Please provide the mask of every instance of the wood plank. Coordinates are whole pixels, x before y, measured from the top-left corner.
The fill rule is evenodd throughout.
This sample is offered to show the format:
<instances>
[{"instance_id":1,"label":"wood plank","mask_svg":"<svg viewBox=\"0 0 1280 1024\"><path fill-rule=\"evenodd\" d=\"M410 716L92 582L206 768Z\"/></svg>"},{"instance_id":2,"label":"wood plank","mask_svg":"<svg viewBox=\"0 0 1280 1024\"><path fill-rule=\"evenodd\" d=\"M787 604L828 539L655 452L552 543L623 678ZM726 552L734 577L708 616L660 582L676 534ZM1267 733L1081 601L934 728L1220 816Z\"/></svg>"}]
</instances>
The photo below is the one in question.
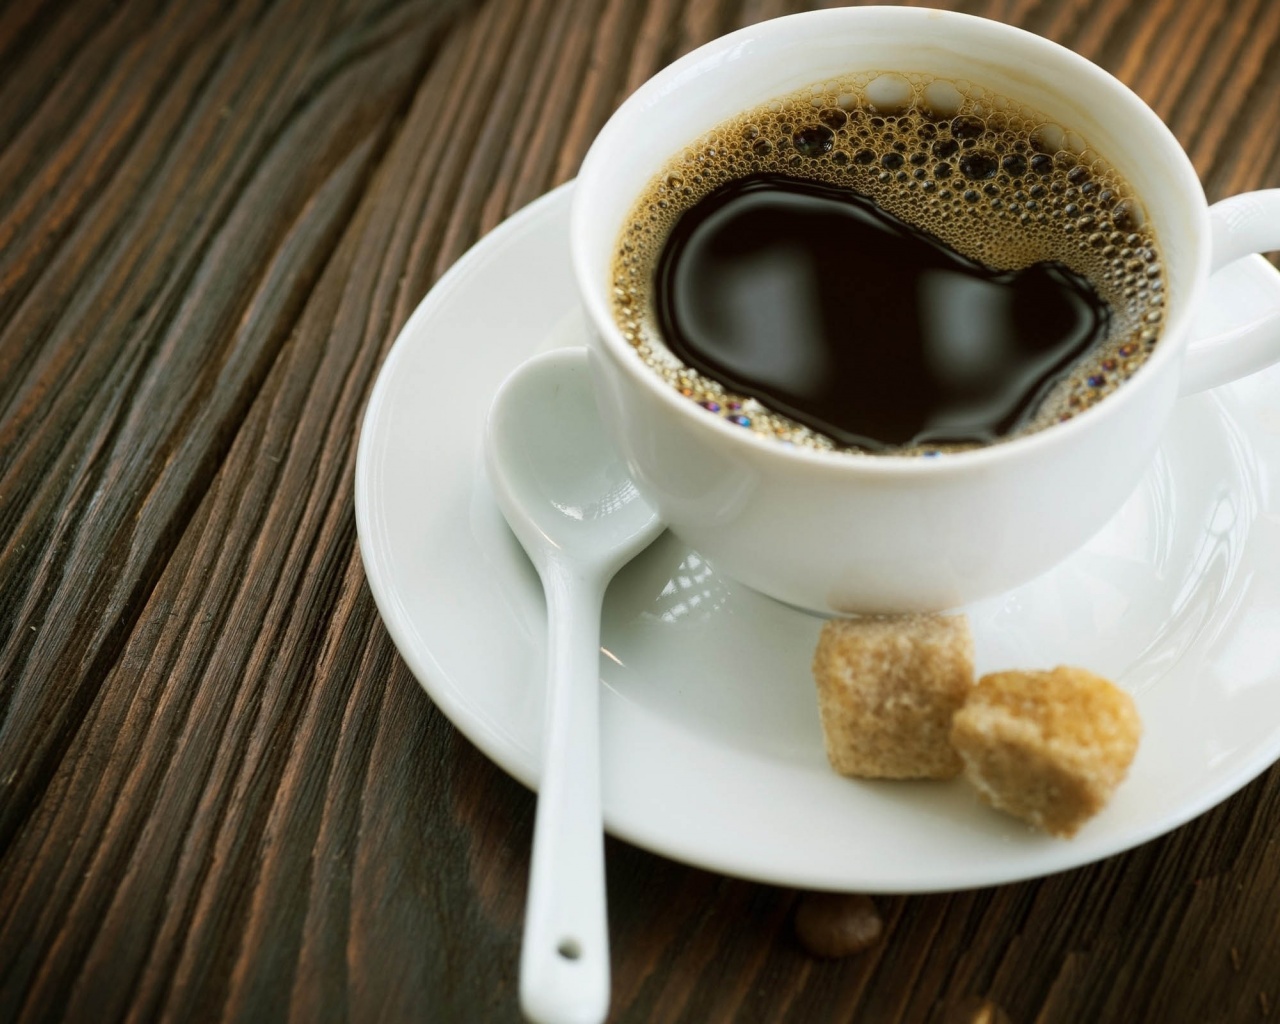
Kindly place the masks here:
<instances>
[{"instance_id":1,"label":"wood plank","mask_svg":"<svg viewBox=\"0 0 1280 1024\"><path fill-rule=\"evenodd\" d=\"M39 797L44 781L122 644L173 543L204 490L326 261L428 53L437 19L425 11L414 25L393 18L387 27L347 25L355 40L325 39L318 30L326 21L312 10L312 35L296 31L300 16L285 4L268 12L264 24L202 93L199 112L180 133L146 140L148 155L170 162L150 199L159 208L111 238L148 262L142 269L104 255L91 279L99 304L51 332L49 349L63 355L95 325L93 346L62 376L70 357L57 359L24 393L4 437L28 441L0 478L6 545L0 556L0 576L13 582L3 595L0 676L12 679L0 741L0 844L7 843ZM133 181L120 177L117 213L129 214ZM234 128L224 127L226 105L238 110ZM56 691L42 684L52 676L66 680ZM251 67L256 78L248 91L241 83ZM7 338L26 330L17 322Z\"/></svg>"}]
</instances>

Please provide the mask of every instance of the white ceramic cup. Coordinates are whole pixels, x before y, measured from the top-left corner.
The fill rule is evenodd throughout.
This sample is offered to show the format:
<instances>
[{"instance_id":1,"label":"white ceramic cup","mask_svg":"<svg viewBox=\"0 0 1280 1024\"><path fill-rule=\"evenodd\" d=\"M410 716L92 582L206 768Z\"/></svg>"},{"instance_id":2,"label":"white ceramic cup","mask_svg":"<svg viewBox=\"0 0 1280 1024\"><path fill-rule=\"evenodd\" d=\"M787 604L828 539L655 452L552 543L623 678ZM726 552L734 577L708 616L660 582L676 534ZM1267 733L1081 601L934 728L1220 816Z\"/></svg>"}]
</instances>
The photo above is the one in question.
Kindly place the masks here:
<instances>
[{"instance_id":1,"label":"white ceramic cup","mask_svg":"<svg viewBox=\"0 0 1280 1024\"><path fill-rule=\"evenodd\" d=\"M1241 195L1209 207L1189 159L1159 117L1122 83L1077 54L1025 31L971 16L916 8L837 8L773 20L717 39L664 69L629 98L602 129L585 159L574 196L570 228L574 269L591 334L591 365L602 417L640 487L673 531L729 576L784 602L823 613L940 610L1016 586L1044 572L1087 541L1122 505L1147 469L1178 396L1244 375L1280 358L1280 334L1273 319L1225 338L1189 338L1190 325L1210 274L1246 255L1280 247L1280 190ZM974 83L1011 98L1076 131L1126 179L1144 203L1165 260L1168 303L1162 337L1148 361L1111 396L1066 422L1009 442L937 457L858 457L787 446L729 423L676 392L644 363L616 326L610 310L611 263L625 217L648 181L677 153L715 125L762 102L844 74L868 70L915 72Z\"/></svg>"}]
</instances>

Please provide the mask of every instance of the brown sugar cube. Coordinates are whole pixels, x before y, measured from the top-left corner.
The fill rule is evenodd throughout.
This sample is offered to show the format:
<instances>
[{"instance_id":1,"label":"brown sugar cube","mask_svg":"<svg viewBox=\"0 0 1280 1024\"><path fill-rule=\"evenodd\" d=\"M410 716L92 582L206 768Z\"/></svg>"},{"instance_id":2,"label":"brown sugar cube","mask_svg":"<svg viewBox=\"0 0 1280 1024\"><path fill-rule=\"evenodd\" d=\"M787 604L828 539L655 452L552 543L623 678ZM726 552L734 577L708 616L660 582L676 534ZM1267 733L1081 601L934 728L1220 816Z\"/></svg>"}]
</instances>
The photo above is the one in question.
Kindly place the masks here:
<instances>
[{"instance_id":1,"label":"brown sugar cube","mask_svg":"<svg viewBox=\"0 0 1280 1024\"><path fill-rule=\"evenodd\" d=\"M960 772L962 764L949 741L951 719L973 687L973 644L965 616L903 615L830 620L822 628L813 663L828 760L839 774L864 778L952 778Z\"/></svg>"},{"instance_id":2,"label":"brown sugar cube","mask_svg":"<svg viewBox=\"0 0 1280 1024\"><path fill-rule=\"evenodd\" d=\"M1063 666L1050 671L1001 672L983 676L953 721L951 740L964 762L965 776L989 803L1057 836L1069 837L1102 808L1124 777L1135 754L1142 728L1132 697L1108 681L1085 670Z\"/></svg>"}]
</instances>

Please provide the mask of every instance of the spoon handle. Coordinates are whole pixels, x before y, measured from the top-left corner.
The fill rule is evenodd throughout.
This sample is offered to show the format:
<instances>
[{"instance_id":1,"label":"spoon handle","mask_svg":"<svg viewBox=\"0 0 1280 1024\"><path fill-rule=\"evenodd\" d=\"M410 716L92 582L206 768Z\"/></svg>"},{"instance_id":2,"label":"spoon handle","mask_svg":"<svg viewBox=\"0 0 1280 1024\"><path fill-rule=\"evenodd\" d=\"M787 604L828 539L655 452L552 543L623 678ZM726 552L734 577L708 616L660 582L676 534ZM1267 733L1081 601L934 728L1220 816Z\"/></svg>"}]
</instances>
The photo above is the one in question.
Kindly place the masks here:
<instances>
[{"instance_id":1,"label":"spoon handle","mask_svg":"<svg viewBox=\"0 0 1280 1024\"><path fill-rule=\"evenodd\" d=\"M544 715L542 760L520 969L520 1001L526 1017L541 1024L594 1024L604 1020L609 1005L610 979L600 781L599 698L599 636L604 584L553 564L543 572L549 619L546 704Z\"/></svg>"}]
</instances>

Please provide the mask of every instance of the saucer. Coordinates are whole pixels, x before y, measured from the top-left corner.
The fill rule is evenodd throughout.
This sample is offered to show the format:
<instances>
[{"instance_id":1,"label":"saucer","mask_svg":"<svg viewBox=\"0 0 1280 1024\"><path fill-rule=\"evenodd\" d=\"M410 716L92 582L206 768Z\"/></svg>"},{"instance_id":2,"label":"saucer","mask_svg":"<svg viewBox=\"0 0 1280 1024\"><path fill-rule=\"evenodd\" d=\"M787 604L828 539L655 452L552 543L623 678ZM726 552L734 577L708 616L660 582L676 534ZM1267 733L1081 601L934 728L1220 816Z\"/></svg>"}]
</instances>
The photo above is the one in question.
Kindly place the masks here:
<instances>
[{"instance_id":1,"label":"saucer","mask_svg":"<svg viewBox=\"0 0 1280 1024\"><path fill-rule=\"evenodd\" d=\"M1106 808L1070 842L1046 837L984 806L963 782L861 782L838 777L827 765L809 665L821 621L737 585L669 533L617 576L605 600L601 657L604 815L609 832L655 852L725 874L789 886L870 892L919 892L991 885L1054 873L1116 853L1177 827L1229 796L1280 757L1280 499L1272 493L1280 464L1279 368L1180 402L1155 462L1134 495L1109 524L1067 562L1021 588L968 606L980 671L1074 664L1108 675L1136 697L1145 732L1129 777ZM537 785L546 614L538 578L497 510L483 471L482 424L499 381L535 351L584 342L566 242L571 183L533 203L482 240L442 278L408 321L381 371L362 426L356 476L356 508L361 554L380 614L409 667L444 714L487 756L526 785ZM1259 257L1211 288L1201 328L1224 331L1266 311L1260 295L1280 296L1280 276Z\"/></svg>"}]
</instances>

